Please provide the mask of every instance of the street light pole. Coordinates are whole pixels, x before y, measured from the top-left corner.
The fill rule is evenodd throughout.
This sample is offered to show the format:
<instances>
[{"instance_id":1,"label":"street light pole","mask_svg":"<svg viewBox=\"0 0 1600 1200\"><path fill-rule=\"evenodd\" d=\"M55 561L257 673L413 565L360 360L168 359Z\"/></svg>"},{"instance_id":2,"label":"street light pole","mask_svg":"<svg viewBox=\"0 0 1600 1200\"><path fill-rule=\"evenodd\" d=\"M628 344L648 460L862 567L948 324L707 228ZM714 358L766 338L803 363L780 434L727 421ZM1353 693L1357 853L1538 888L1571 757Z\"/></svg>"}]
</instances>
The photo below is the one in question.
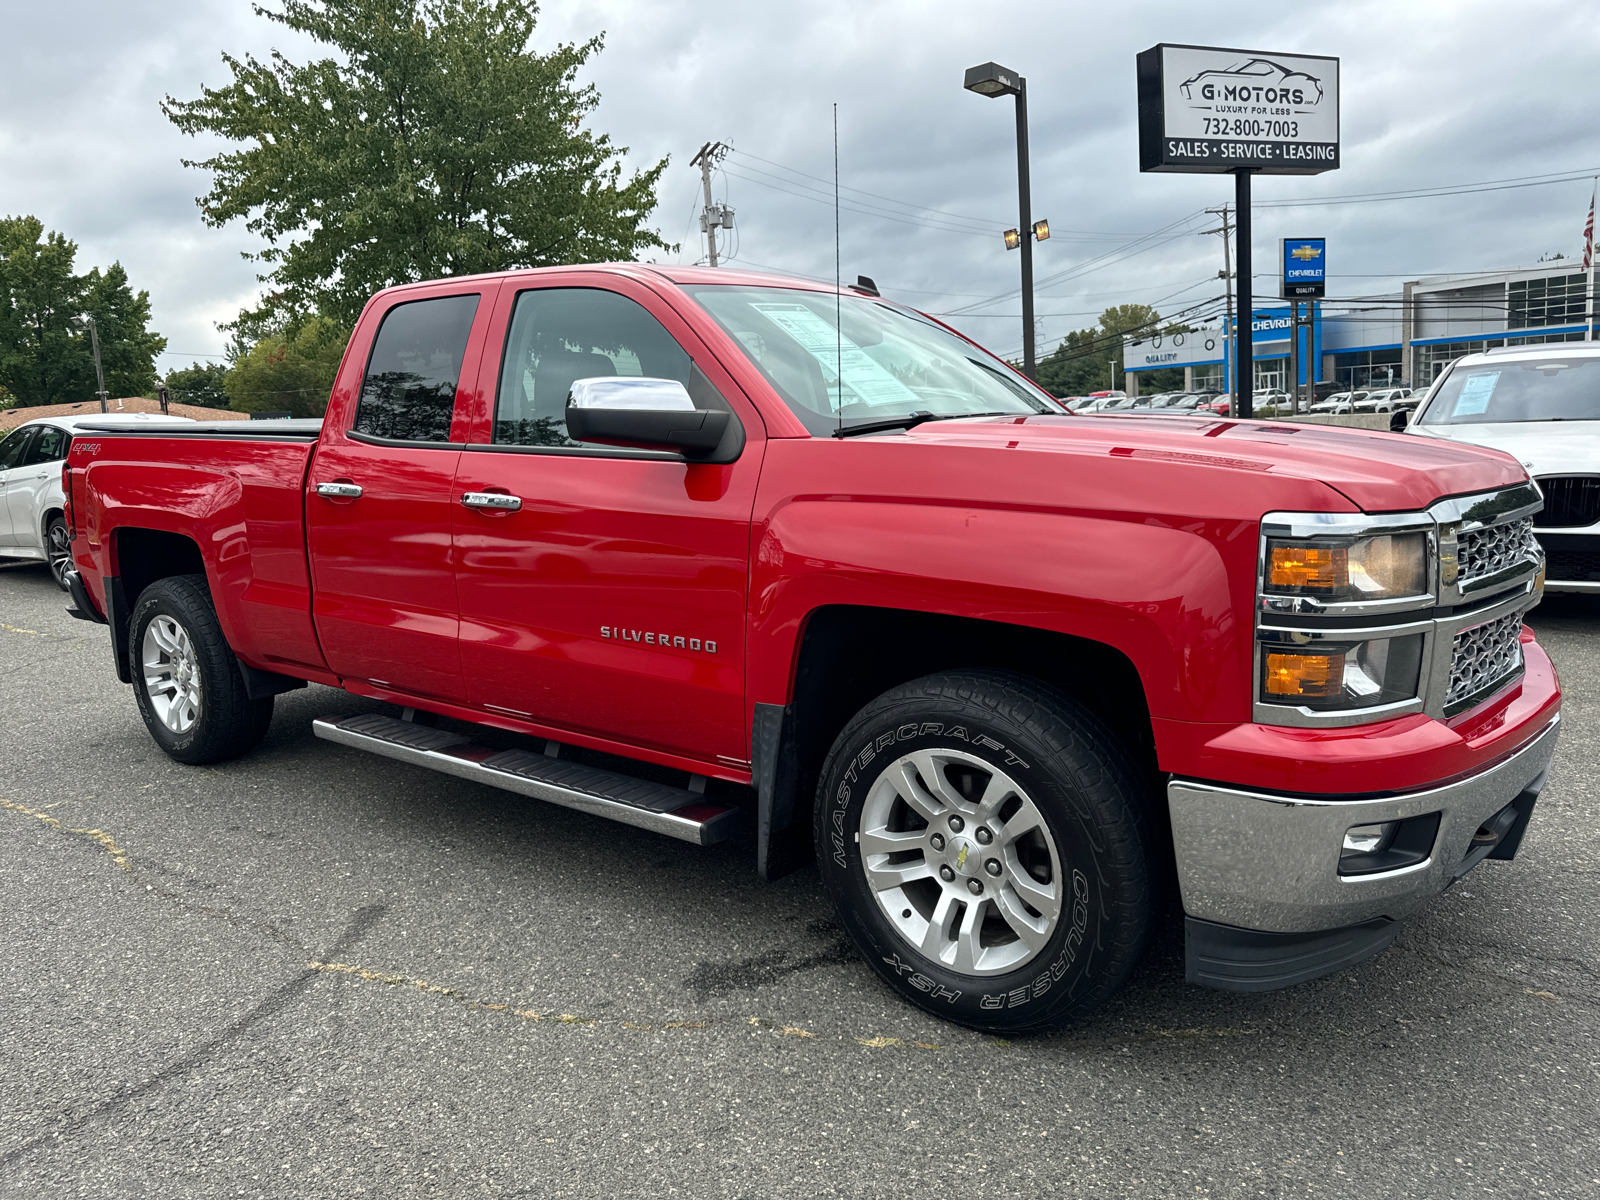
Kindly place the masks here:
<instances>
[{"instance_id":1,"label":"street light pole","mask_svg":"<svg viewBox=\"0 0 1600 1200\"><path fill-rule=\"evenodd\" d=\"M1023 371L1030 380L1036 378L1036 360L1032 245L1034 238L1028 235L1032 225L1030 189L1026 84L1025 78L1019 77L1019 85L1015 97L1019 191L1019 229L1023 234L1021 241L1021 288L1023 335Z\"/></svg>"},{"instance_id":2,"label":"street light pole","mask_svg":"<svg viewBox=\"0 0 1600 1200\"><path fill-rule=\"evenodd\" d=\"M1015 98L1019 189L1019 227L1006 233L1007 248L1019 247L1022 251L1021 286L1023 337L1023 373L1030 379L1035 378L1036 368L1032 242L1049 236L1047 222L1035 223L1031 217L1031 207L1025 78L991 61L966 70L964 89L992 98L1010 94Z\"/></svg>"}]
</instances>

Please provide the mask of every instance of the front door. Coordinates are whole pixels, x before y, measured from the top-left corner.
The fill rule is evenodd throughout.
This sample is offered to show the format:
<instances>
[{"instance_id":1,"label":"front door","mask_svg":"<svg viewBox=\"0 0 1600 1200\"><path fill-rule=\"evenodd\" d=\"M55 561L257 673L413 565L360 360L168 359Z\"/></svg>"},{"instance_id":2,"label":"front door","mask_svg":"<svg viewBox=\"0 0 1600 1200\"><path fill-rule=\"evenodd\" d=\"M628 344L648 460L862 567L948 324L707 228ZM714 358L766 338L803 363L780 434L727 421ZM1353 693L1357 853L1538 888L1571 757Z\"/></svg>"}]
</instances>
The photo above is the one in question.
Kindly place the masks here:
<instances>
[{"instance_id":1,"label":"front door","mask_svg":"<svg viewBox=\"0 0 1600 1200\"><path fill-rule=\"evenodd\" d=\"M25 469L22 465L27 447L31 442L38 426L29 426L13 431L0 441L0 547L16 547L19 543L10 509L9 496L13 488L21 486Z\"/></svg>"},{"instance_id":2,"label":"front door","mask_svg":"<svg viewBox=\"0 0 1600 1200\"><path fill-rule=\"evenodd\" d=\"M744 638L751 510L765 437L758 416L677 315L644 287L612 277L595 287L505 285L495 325L509 328L497 381L487 360L482 388L495 390L492 420L460 458L455 494L501 493L521 503L515 510L457 505L455 515L462 664L471 701L486 710L708 761L742 764L749 756L744 727ZM737 460L726 465L688 464L675 456L578 444L567 437L563 410L573 380L606 374L679 379L699 407L731 409L744 428L746 443Z\"/></svg>"},{"instance_id":3,"label":"front door","mask_svg":"<svg viewBox=\"0 0 1600 1200\"><path fill-rule=\"evenodd\" d=\"M451 536L453 483L462 446L451 434L464 362L472 379L476 362L467 362L479 293L432 296L397 304L384 315L361 377L358 402L340 419L345 428L323 434L309 475L306 507L316 626L329 667L348 681L406 694L461 703L465 698L457 646L458 624Z\"/></svg>"}]
</instances>

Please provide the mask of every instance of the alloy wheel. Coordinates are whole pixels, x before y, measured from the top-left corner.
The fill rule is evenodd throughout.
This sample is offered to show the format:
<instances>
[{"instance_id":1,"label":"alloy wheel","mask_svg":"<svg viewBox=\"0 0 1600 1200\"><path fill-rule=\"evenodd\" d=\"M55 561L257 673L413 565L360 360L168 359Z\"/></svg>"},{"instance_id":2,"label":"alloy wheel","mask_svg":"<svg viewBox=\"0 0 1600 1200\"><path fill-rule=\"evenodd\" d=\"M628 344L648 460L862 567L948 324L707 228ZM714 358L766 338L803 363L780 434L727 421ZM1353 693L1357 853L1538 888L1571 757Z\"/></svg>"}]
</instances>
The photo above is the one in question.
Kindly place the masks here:
<instances>
[{"instance_id":1,"label":"alloy wheel","mask_svg":"<svg viewBox=\"0 0 1600 1200\"><path fill-rule=\"evenodd\" d=\"M202 692L198 659L188 632L171 616L159 613L147 624L142 641L141 654L145 687L155 714L170 731L177 734L187 733L198 721L201 712Z\"/></svg>"},{"instance_id":2,"label":"alloy wheel","mask_svg":"<svg viewBox=\"0 0 1600 1200\"><path fill-rule=\"evenodd\" d=\"M933 749L906 754L886 766L872 785L862 809L858 833L862 868L875 898L893 928L916 952L958 973L981 976L1011 972L1034 958L1049 942L1061 917L1064 893L1060 855L1041 811L1014 780L990 763L959 750Z\"/></svg>"}]
</instances>

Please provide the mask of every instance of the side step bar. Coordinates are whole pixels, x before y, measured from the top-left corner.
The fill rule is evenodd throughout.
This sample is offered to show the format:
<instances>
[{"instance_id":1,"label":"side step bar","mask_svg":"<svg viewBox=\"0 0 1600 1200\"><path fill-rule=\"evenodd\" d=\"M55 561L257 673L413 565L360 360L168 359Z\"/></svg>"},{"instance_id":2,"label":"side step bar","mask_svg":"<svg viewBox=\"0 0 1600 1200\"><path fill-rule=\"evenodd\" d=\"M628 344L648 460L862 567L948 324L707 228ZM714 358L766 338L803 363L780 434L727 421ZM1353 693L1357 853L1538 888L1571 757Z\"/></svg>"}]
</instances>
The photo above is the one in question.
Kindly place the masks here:
<instances>
[{"instance_id":1,"label":"side step bar","mask_svg":"<svg viewBox=\"0 0 1600 1200\"><path fill-rule=\"evenodd\" d=\"M474 744L464 735L371 713L313 720L316 737L664 834L703 846L715 845L735 833L741 810L706 802L705 795L523 750L498 750Z\"/></svg>"}]
</instances>

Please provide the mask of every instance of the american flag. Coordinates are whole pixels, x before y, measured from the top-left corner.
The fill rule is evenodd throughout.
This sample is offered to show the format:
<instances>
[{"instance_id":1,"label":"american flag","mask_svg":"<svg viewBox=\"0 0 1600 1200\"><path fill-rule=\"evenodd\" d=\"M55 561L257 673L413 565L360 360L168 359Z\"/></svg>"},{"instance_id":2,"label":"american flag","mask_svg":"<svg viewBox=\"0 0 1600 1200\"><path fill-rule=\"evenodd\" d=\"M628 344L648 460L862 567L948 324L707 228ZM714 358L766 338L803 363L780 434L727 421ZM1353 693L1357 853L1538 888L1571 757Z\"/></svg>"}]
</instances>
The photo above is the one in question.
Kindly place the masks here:
<instances>
[{"instance_id":1,"label":"american flag","mask_svg":"<svg viewBox=\"0 0 1600 1200\"><path fill-rule=\"evenodd\" d=\"M1582 270L1587 272L1591 266L1593 251L1593 242L1595 207L1595 194L1592 190L1591 204L1586 221L1584 233L1585 247Z\"/></svg>"}]
</instances>

